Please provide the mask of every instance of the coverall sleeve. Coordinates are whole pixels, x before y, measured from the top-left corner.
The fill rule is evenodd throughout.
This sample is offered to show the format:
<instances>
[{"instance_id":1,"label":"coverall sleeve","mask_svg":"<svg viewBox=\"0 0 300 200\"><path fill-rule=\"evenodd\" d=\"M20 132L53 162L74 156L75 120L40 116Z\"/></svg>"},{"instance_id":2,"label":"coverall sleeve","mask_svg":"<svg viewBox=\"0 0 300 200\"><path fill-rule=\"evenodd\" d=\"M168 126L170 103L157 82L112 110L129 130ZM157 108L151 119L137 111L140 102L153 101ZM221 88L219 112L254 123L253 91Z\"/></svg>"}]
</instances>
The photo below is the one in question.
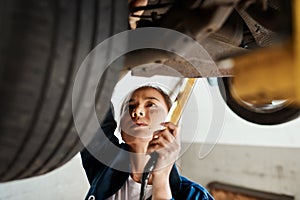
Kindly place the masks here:
<instances>
[{"instance_id":1,"label":"coverall sleeve","mask_svg":"<svg viewBox=\"0 0 300 200\"><path fill-rule=\"evenodd\" d=\"M114 155L112 154L115 153L110 150L112 145L119 145L118 139L114 134L114 132L117 126L116 122L113 115L113 108L112 103L110 107L110 108L101 124L101 129L97 131L97 132L88 146L84 148L81 152L82 164L85 170L88 179L90 184L91 184L93 179L98 171L101 170L107 166L98 160L106 159L108 163L111 156L100 155L106 152L110 152L110 155ZM100 159L94 158L99 156L96 155L102 156Z\"/></svg>"}]
</instances>

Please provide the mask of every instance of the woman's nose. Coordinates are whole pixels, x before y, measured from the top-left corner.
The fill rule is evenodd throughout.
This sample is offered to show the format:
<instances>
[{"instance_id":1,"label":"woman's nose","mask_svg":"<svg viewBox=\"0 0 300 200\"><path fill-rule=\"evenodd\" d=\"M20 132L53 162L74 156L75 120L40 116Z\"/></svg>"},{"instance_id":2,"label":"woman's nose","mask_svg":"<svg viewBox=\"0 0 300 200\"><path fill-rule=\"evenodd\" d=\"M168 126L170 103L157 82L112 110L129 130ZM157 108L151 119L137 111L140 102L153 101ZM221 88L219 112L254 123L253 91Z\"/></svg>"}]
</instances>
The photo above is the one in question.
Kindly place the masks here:
<instances>
[{"instance_id":1,"label":"woman's nose","mask_svg":"<svg viewBox=\"0 0 300 200\"><path fill-rule=\"evenodd\" d=\"M140 108L142 107L138 107L132 111L132 117L141 117L145 116L145 112L144 109Z\"/></svg>"}]
</instances>

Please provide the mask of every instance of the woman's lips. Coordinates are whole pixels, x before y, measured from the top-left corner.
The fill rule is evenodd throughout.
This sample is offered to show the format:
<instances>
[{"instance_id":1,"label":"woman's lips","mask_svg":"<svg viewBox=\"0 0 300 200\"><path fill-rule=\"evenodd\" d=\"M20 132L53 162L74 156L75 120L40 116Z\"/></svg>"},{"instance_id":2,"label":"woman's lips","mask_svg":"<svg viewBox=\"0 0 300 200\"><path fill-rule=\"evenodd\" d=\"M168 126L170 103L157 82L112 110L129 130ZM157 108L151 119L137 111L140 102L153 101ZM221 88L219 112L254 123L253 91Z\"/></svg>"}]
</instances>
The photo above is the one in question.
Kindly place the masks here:
<instances>
[{"instance_id":1,"label":"woman's lips","mask_svg":"<svg viewBox=\"0 0 300 200\"><path fill-rule=\"evenodd\" d=\"M148 123L141 121L137 121L131 120L128 125L128 128L132 128L143 127L147 127L150 125Z\"/></svg>"},{"instance_id":2,"label":"woman's lips","mask_svg":"<svg viewBox=\"0 0 300 200\"><path fill-rule=\"evenodd\" d=\"M148 126L148 124L144 122L138 121L136 121L135 124L139 126Z\"/></svg>"}]
</instances>

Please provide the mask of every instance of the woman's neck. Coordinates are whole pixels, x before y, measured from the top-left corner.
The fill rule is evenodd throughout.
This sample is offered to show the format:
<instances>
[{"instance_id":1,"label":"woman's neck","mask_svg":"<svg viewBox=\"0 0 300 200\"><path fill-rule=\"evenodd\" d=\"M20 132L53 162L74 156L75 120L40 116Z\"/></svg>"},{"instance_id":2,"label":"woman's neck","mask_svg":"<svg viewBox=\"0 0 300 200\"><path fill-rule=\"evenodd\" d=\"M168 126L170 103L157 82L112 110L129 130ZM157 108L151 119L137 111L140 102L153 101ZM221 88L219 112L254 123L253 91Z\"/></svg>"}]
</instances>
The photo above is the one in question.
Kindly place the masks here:
<instances>
[{"instance_id":1,"label":"woman's neck","mask_svg":"<svg viewBox=\"0 0 300 200\"><path fill-rule=\"evenodd\" d=\"M143 154L134 154L136 155L131 155L130 159L131 167L131 176L133 180L137 182L141 182L142 175L144 170L144 168L150 157L150 156Z\"/></svg>"}]
</instances>

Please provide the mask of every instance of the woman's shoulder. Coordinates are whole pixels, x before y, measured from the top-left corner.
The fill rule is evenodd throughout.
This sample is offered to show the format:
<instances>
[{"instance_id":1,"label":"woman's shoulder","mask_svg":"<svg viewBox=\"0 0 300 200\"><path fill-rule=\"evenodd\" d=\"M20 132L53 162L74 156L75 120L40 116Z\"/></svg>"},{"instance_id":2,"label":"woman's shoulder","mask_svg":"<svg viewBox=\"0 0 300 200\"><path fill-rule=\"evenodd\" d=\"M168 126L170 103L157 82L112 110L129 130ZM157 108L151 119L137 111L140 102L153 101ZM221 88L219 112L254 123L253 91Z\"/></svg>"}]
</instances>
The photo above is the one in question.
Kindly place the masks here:
<instances>
[{"instance_id":1,"label":"woman's shoulder","mask_svg":"<svg viewBox=\"0 0 300 200\"><path fill-rule=\"evenodd\" d=\"M181 180L181 189L179 193L180 195L180 199L195 200L193 199L202 200L214 200L214 199L208 191L201 185L195 182L194 182L183 176L180 176Z\"/></svg>"}]
</instances>

